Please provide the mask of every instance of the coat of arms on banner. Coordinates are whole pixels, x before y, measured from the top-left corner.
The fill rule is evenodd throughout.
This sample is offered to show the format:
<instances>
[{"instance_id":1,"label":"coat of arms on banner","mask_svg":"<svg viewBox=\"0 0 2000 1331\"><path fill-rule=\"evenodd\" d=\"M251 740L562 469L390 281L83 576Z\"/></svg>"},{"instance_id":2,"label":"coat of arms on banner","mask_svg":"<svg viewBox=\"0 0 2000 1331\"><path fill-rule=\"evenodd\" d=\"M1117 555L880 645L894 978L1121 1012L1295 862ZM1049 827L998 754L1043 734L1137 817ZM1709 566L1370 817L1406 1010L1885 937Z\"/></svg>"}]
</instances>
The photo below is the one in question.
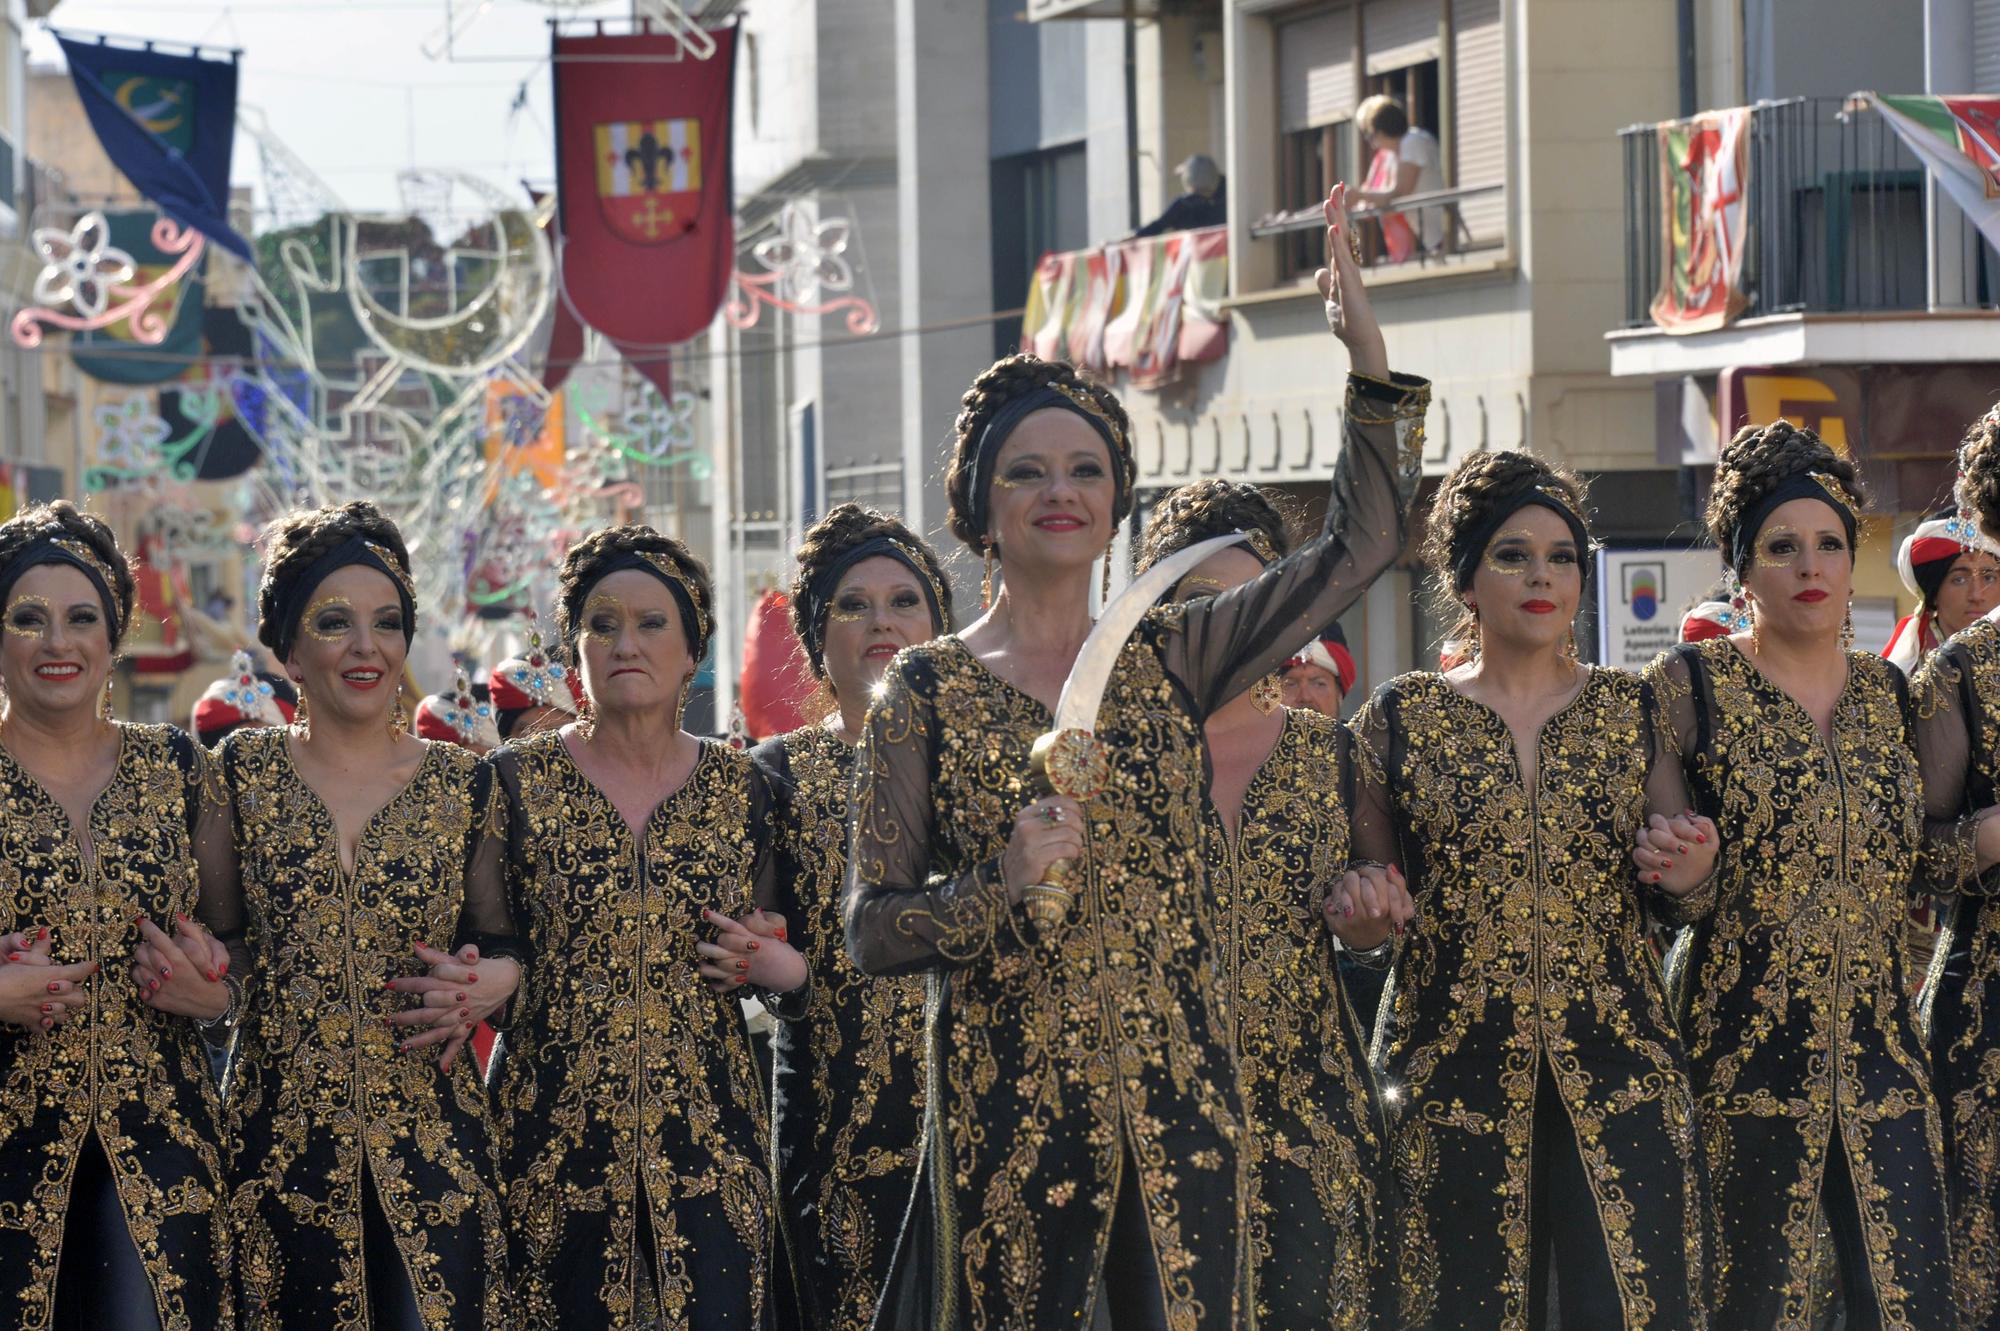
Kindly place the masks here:
<instances>
[{"instance_id":1,"label":"coat of arms on banner","mask_svg":"<svg viewBox=\"0 0 2000 1331\"><path fill-rule=\"evenodd\" d=\"M620 237L634 244L657 244L672 240L691 230L698 216L702 193L702 149L699 119L685 118L658 121L598 124L594 131L598 201L608 225Z\"/></svg>"}]
</instances>

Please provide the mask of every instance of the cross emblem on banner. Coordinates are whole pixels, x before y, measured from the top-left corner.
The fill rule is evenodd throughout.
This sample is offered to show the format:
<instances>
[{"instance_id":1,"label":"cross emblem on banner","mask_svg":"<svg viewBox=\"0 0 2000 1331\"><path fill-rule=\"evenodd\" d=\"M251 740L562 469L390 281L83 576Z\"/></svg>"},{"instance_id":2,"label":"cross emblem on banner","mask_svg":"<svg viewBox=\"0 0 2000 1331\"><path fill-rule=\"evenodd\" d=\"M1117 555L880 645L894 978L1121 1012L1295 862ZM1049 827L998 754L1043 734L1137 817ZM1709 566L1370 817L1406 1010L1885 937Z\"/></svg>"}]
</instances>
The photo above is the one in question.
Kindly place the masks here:
<instances>
[{"instance_id":1,"label":"cross emblem on banner","mask_svg":"<svg viewBox=\"0 0 2000 1331\"><path fill-rule=\"evenodd\" d=\"M657 239L661 233L661 226L675 222L675 214L671 208L661 209L656 196L646 195L643 208L635 209L631 215L632 223L643 231L647 239Z\"/></svg>"}]
</instances>

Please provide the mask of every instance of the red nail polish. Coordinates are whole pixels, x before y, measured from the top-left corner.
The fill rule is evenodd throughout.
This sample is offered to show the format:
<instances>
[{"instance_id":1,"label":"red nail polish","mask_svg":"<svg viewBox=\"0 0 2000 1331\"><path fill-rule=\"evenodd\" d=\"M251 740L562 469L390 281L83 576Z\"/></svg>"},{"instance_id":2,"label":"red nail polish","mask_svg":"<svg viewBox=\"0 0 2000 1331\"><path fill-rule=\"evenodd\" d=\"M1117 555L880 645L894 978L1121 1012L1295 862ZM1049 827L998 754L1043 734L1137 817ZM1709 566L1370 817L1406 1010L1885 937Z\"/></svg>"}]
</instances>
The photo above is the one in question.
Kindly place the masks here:
<instances>
[{"instance_id":1,"label":"red nail polish","mask_svg":"<svg viewBox=\"0 0 2000 1331\"><path fill-rule=\"evenodd\" d=\"M226 976L228 969L228 962L226 960L220 964L219 970L221 974Z\"/></svg>"},{"instance_id":2,"label":"red nail polish","mask_svg":"<svg viewBox=\"0 0 2000 1331\"><path fill-rule=\"evenodd\" d=\"M383 988L393 992L395 989L395 980L391 980L384 983Z\"/></svg>"},{"instance_id":3,"label":"red nail polish","mask_svg":"<svg viewBox=\"0 0 2000 1331\"><path fill-rule=\"evenodd\" d=\"M474 1029L472 1024L468 1022L464 1024L463 1029L469 1035Z\"/></svg>"},{"instance_id":4,"label":"red nail polish","mask_svg":"<svg viewBox=\"0 0 2000 1331\"><path fill-rule=\"evenodd\" d=\"M1351 918L1354 914L1354 908L1351 904L1346 906L1344 912L1344 917Z\"/></svg>"},{"instance_id":5,"label":"red nail polish","mask_svg":"<svg viewBox=\"0 0 2000 1331\"><path fill-rule=\"evenodd\" d=\"M45 1029L52 1029L54 1024L52 1018L48 1017L41 1018L41 1026Z\"/></svg>"},{"instance_id":6,"label":"red nail polish","mask_svg":"<svg viewBox=\"0 0 2000 1331\"><path fill-rule=\"evenodd\" d=\"M749 968L749 963L746 961L738 961L736 964L738 971L747 971Z\"/></svg>"},{"instance_id":7,"label":"red nail polish","mask_svg":"<svg viewBox=\"0 0 2000 1331\"><path fill-rule=\"evenodd\" d=\"M1677 853L1684 855L1688 853L1688 847L1684 844L1677 844Z\"/></svg>"},{"instance_id":8,"label":"red nail polish","mask_svg":"<svg viewBox=\"0 0 2000 1331\"><path fill-rule=\"evenodd\" d=\"M456 996L456 1000L461 1003L465 1003L467 1001L465 993L458 993Z\"/></svg>"},{"instance_id":9,"label":"red nail polish","mask_svg":"<svg viewBox=\"0 0 2000 1331\"><path fill-rule=\"evenodd\" d=\"M755 951L759 949L760 944L756 941L753 940L748 943L748 950Z\"/></svg>"},{"instance_id":10,"label":"red nail polish","mask_svg":"<svg viewBox=\"0 0 2000 1331\"><path fill-rule=\"evenodd\" d=\"M1656 884L1662 881L1662 875L1656 871L1650 875L1651 881Z\"/></svg>"},{"instance_id":11,"label":"red nail polish","mask_svg":"<svg viewBox=\"0 0 2000 1331\"><path fill-rule=\"evenodd\" d=\"M136 912L133 918L133 924L136 925L144 919L144 911Z\"/></svg>"},{"instance_id":12,"label":"red nail polish","mask_svg":"<svg viewBox=\"0 0 2000 1331\"><path fill-rule=\"evenodd\" d=\"M460 1008L458 1015L462 1020L469 1018L469 1009Z\"/></svg>"},{"instance_id":13,"label":"red nail polish","mask_svg":"<svg viewBox=\"0 0 2000 1331\"><path fill-rule=\"evenodd\" d=\"M1705 844L1706 838L1704 834L1698 833L1697 832L1696 839L1698 843Z\"/></svg>"},{"instance_id":14,"label":"red nail polish","mask_svg":"<svg viewBox=\"0 0 2000 1331\"><path fill-rule=\"evenodd\" d=\"M40 1005L40 1009L44 1014L53 1013L53 1005L45 1003Z\"/></svg>"},{"instance_id":15,"label":"red nail polish","mask_svg":"<svg viewBox=\"0 0 2000 1331\"><path fill-rule=\"evenodd\" d=\"M193 922L190 917L183 913L176 912L176 918L186 924L192 924Z\"/></svg>"},{"instance_id":16,"label":"red nail polish","mask_svg":"<svg viewBox=\"0 0 2000 1331\"><path fill-rule=\"evenodd\" d=\"M38 940L46 940L49 936L49 931L47 927L41 927L38 931Z\"/></svg>"},{"instance_id":17,"label":"red nail polish","mask_svg":"<svg viewBox=\"0 0 2000 1331\"><path fill-rule=\"evenodd\" d=\"M60 992L60 982L51 982L46 986L49 993L56 993Z\"/></svg>"},{"instance_id":18,"label":"red nail polish","mask_svg":"<svg viewBox=\"0 0 2000 1331\"><path fill-rule=\"evenodd\" d=\"M219 978L217 972L212 970L205 972L207 980L212 983L218 982Z\"/></svg>"},{"instance_id":19,"label":"red nail polish","mask_svg":"<svg viewBox=\"0 0 2000 1331\"><path fill-rule=\"evenodd\" d=\"M7 959L11 962L18 962L21 958L22 954L17 952L10 952Z\"/></svg>"},{"instance_id":20,"label":"red nail polish","mask_svg":"<svg viewBox=\"0 0 2000 1331\"><path fill-rule=\"evenodd\" d=\"M163 967L161 974L162 980L170 980L172 973L169 967Z\"/></svg>"},{"instance_id":21,"label":"red nail polish","mask_svg":"<svg viewBox=\"0 0 2000 1331\"><path fill-rule=\"evenodd\" d=\"M779 941L787 941L788 935L785 929L781 928L776 931L776 936Z\"/></svg>"},{"instance_id":22,"label":"red nail polish","mask_svg":"<svg viewBox=\"0 0 2000 1331\"><path fill-rule=\"evenodd\" d=\"M477 977L476 972L468 974L467 983L472 984L477 982Z\"/></svg>"}]
</instances>

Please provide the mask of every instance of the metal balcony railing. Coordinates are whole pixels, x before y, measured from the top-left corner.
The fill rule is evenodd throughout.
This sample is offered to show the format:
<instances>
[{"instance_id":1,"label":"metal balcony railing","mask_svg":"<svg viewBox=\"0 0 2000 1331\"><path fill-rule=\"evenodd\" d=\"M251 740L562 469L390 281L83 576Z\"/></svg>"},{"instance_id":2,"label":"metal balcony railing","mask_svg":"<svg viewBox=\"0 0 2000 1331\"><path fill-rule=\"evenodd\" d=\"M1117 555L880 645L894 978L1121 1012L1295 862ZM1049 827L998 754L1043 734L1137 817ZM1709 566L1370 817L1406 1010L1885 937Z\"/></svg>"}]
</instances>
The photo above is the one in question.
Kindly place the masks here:
<instances>
[{"instance_id":1,"label":"metal balcony railing","mask_svg":"<svg viewBox=\"0 0 2000 1331\"><path fill-rule=\"evenodd\" d=\"M1748 150L1748 224L1740 289L1749 302L1741 318L1787 313L1922 310L1931 306L1930 233L1932 222L1922 165L1875 110L1836 98L1794 98L1752 106ZM1662 271L1662 194L1656 127L1648 123L1620 131L1624 170L1624 327L1647 327ZM1938 243L1938 306L1993 308L2000 289L1995 255L1963 214L1947 205Z\"/></svg>"},{"instance_id":2,"label":"metal balcony railing","mask_svg":"<svg viewBox=\"0 0 2000 1331\"><path fill-rule=\"evenodd\" d=\"M1439 216L1441 245L1433 252L1418 251L1403 262L1409 265L1420 265L1453 255L1504 247L1504 215L1498 207L1506 187L1499 182L1413 194L1397 199L1391 208L1355 207L1351 212L1363 241L1363 266L1383 266L1391 263L1372 224L1385 213L1400 212L1415 225L1422 211L1435 208ZM1252 238L1288 237L1324 229L1323 205L1316 203L1266 216L1251 225ZM1299 252L1313 261L1304 268L1307 272L1320 261L1316 241Z\"/></svg>"}]
</instances>

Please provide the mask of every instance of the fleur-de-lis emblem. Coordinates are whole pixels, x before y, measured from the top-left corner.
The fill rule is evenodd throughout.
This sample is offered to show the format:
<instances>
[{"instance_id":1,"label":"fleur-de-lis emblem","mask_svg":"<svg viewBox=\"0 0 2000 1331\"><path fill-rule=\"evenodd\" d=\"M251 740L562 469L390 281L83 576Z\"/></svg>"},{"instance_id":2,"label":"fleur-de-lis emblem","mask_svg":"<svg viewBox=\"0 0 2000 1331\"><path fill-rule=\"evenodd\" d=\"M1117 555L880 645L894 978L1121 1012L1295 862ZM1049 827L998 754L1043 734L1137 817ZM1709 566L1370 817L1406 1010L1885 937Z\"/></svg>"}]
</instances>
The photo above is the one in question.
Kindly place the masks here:
<instances>
[{"instance_id":1,"label":"fleur-de-lis emblem","mask_svg":"<svg viewBox=\"0 0 2000 1331\"><path fill-rule=\"evenodd\" d=\"M640 139L638 146L627 150L625 154L626 164L643 172L643 190L649 193L661 189L661 169L672 164L674 152L671 146L662 145L654 133L647 131Z\"/></svg>"},{"instance_id":2,"label":"fleur-de-lis emblem","mask_svg":"<svg viewBox=\"0 0 2000 1331\"><path fill-rule=\"evenodd\" d=\"M780 274L781 295L794 302L808 302L816 299L822 289L841 293L853 287L853 269L845 256L851 237L851 225L844 217L815 222L806 210L793 203L785 208L779 219L780 235L760 242L753 247L753 255L766 269Z\"/></svg>"},{"instance_id":3,"label":"fleur-de-lis emblem","mask_svg":"<svg viewBox=\"0 0 2000 1331\"><path fill-rule=\"evenodd\" d=\"M102 212L85 213L67 233L57 228L36 228L30 236L33 248L45 265L34 283L33 294L35 302L53 307L68 303L87 318L95 318L108 308L114 289L132 281L137 268L131 254L109 245L109 225Z\"/></svg>"}]
</instances>

